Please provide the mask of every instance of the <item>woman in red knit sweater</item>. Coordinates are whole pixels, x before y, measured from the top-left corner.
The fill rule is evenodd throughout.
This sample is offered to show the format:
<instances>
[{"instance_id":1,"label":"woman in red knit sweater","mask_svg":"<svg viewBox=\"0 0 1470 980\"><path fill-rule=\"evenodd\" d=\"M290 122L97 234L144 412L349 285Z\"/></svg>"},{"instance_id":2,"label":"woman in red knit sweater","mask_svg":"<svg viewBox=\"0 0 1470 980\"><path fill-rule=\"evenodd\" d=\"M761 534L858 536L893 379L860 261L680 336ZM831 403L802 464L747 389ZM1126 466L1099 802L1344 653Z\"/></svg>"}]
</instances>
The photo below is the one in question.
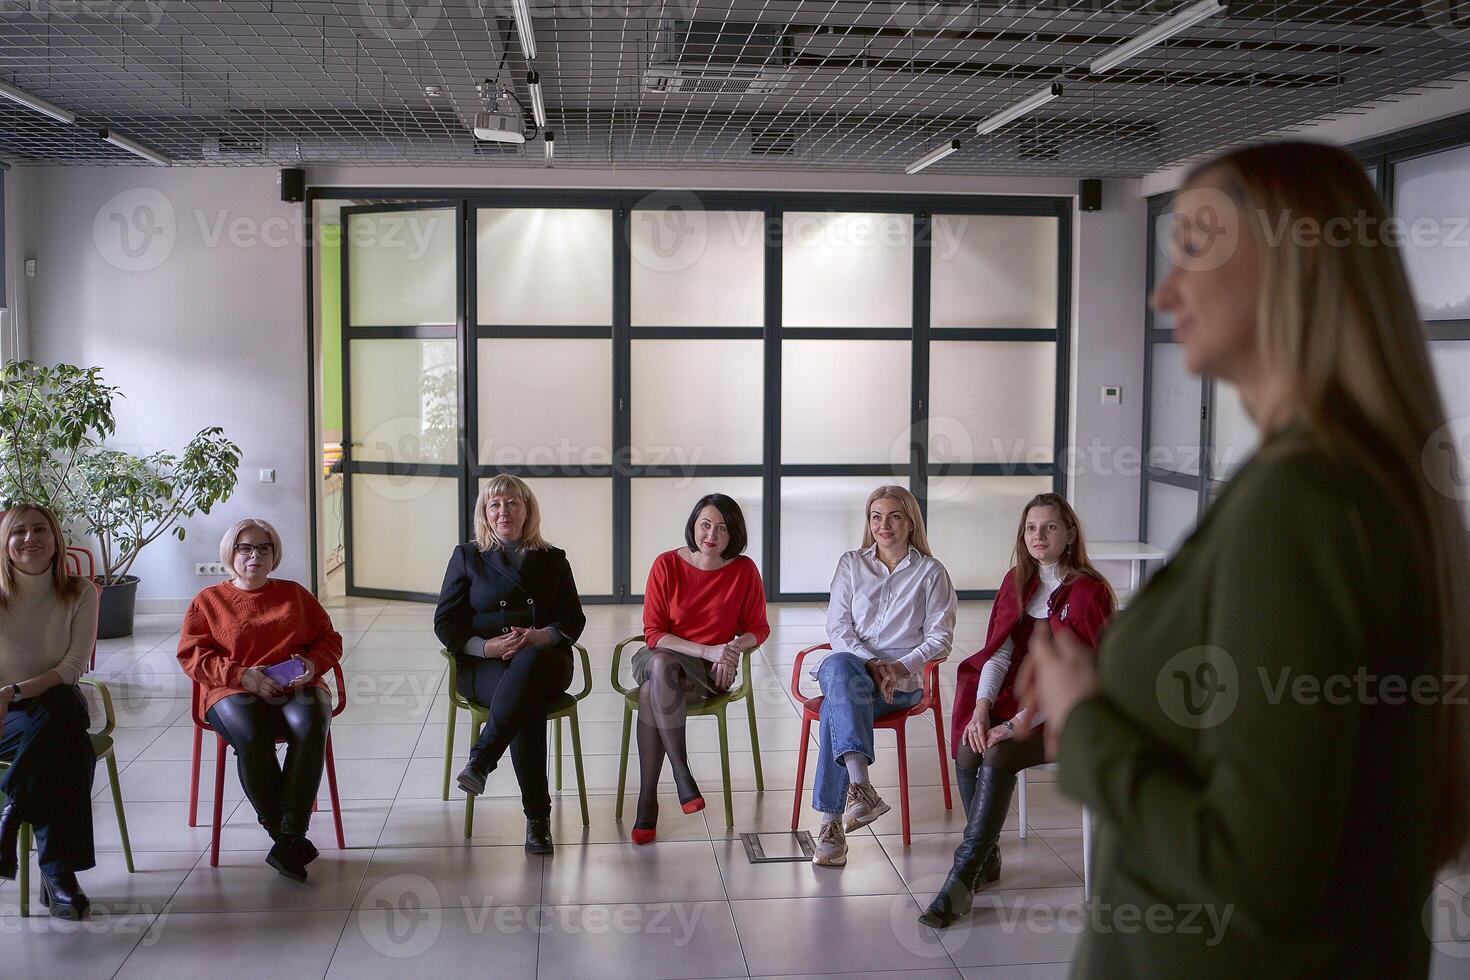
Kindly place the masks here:
<instances>
[{"instance_id":1,"label":"woman in red knit sweater","mask_svg":"<svg viewBox=\"0 0 1470 980\"><path fill-rule=\"evenodd\" d=\"M657 790L665 755L670 761L683 812L692 813L704 809L704 801L690 770L684 737L688 706L730 689L742 653L763 643L769 634L762 580L754 561L742 554L748 542L745 521L736 501L716 492L698 500L685 526L686 547L659 554L650 571L644 595L644 647L632 657L633 677L639 684L639 723L640 793L632 840L642 845L653 841L658 813Z\"/></svg>"},{"instance_id":2,"label":"woman in red knit sweater","mask_svg":"<svg viewBox=\"0 0 1470 980\"><path fill-rule=\"evenodd\" d=\"M324 764L326 734L331 714L330 696L320 678L340 662L343 640L314 596L296 582L268 578L281 561L281 541L275 529L264 520L244 519L233 525L221 540L220 561L231 569L232 578L197 594L185 615L177 656L184 670L198 685L202 711L211 725L236 751L240 781L260 821L274 842L266 862L285 876L304 882L307 866L318 854L306 835ZM294 660L303 672L282 686L264 670ZM275 748L278 737L288 745L284 768L278 763Z\"/></svg>"}]
</instances>

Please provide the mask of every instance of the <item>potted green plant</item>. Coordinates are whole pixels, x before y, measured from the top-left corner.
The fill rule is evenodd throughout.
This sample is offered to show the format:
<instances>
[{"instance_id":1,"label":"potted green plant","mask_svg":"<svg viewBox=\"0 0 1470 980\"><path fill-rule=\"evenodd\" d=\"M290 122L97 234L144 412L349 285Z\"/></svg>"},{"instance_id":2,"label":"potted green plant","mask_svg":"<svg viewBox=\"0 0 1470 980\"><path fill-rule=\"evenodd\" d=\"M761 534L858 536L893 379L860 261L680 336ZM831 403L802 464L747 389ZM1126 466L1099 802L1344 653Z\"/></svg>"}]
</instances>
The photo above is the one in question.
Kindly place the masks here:
<instances>
[{"instance_id":1,"label":"potted green plant","mask_svg":"<svg viewBox=\"0 0 1470 980\"><path fill-rule=\"evenodd\" d=\"M128 573L143 548L166 533L184 541L187 531L179 522L200 513L209 513L214 505L228 499L237 483L240 448L225 437L221 428L212 426L197 433L178 456L161 451L140 457L120 450L97 447L79 455L76 470L78 478L74 498L83 522L98 544L100 573L97 580L102 589L99 616L99 638L127 636L132 632L138 578Z\"/></svg>"},{"instance_id":2,"label":"potted green plant","mask_svg":"<svg viewBox=\"0 0 1470 980\"><path fill-rule=\"evenodd\" d=\"M34 502L50 507L64 526L73 526L79 517L72 497L73 479L79 457L116 431L111 400L118 390L103 383L99 368L81 368L71 365L42 366L30 361L9 361L0 368L0 507L20 502Z\"/></svg>"}]
</instances>

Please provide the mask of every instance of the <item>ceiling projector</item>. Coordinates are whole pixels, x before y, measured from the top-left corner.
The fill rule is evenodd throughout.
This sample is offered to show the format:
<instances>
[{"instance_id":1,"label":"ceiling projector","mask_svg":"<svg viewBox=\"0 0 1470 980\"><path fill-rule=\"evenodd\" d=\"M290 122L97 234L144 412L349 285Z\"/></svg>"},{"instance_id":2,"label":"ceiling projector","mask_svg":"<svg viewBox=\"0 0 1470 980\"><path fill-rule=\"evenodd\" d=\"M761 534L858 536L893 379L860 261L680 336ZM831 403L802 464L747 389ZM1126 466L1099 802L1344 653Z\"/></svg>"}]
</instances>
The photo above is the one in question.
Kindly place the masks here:
<instances>
[{"instance_id":1,"label":"ceiling projector","mask_svg":"<svg viewBox=\"0 0 1470 980\"><path fill-rule=\"evenodd\" d=\"M475 115L473 130L474 135L478 140L512 144L525 144L523 115L519 112L481 111Z\"/></svg>"}]
</instances>

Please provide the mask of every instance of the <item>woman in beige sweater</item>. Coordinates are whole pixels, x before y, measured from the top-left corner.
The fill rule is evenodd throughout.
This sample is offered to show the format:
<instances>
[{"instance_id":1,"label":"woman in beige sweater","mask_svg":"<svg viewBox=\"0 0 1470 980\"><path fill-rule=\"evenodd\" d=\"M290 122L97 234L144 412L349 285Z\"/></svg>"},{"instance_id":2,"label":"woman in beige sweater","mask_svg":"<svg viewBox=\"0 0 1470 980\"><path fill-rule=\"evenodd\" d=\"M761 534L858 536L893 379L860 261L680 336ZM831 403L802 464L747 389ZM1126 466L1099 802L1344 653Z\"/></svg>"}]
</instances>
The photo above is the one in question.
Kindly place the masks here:
<instances>
[{"instance_id":1,"label":"woman in beige sweater","mask_svg":"<svg viewBox=\"0 0 1470 980\"><path fill-rule=\"evenodd\" d=\"M43 899L56 917L75 919L85 914L89 902L77 882L76 872L95 866L90 798L95 759L87 729L89 720L86 703L77 687L96 639L97 593L91 582L65 572L61 531L55 516L43 507L22 504L0 518L0 543L5 549L0 565L0 760L10 764L0 781L4 803L0 813L0 878L14 878L18 870L17 842L20 823L30 823L35 831L42 875Z\"/></svg>"}]
</instances>

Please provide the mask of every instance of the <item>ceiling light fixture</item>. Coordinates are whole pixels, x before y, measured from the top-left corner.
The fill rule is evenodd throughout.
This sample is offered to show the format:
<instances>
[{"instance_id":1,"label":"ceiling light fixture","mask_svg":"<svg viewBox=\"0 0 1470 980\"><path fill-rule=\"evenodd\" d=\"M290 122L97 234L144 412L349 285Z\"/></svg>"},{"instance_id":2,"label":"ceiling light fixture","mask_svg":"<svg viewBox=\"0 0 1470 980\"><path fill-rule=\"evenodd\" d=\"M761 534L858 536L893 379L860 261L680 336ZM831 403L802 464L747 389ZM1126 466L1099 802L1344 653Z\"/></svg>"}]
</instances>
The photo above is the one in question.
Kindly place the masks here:
<instances>
[{"instance_id":1,"label":"ceiling light fixture","mask_svg":"<svg viewBox=\"0 0 1470 980\"><path fill-rule=\"evenodd\" d=\"M1047 87L1016 104L980 122L976 127L976 134L985 135L994 131L1025 115L1034 109L1051 101L1063 94L1063 86L1057 82L1053 82Z\"/></svg>"},{"instance_id":2,"label":"ceiling light fixture","mask_svg":"<svg viewBox=\"0 0 1470 980\"><path fill-rule=\"evenodd\" d=\"M1227 3L1222 0L1198 0L1164 21L1127 42L1093 60L1090 64L1090 71L1095 74L1103 73L1199 23L1227 10Z\"/></svg>"},{"instance_id":3,"label":"ceiling light fixture","mask_svg":"<svg viewBox=\"0 0 1470 980\"><path fill-rule=\"evenodd\" d=\"M512 10L523 53L527 62L534 60L536 56L535 40L531 15L528 4L528 0L512 0Z\"/></svg>"},{"instance_id":4,"label":"ceiling light fixture","mask_svg":"<svg viewBox=\"0 0 1470 980\"><path fill-rule=\"evenodd\" d=\"M75 122L76 118L75 114L48 101L33 95L5 82L0 81L0 97L4 98L37 111L66 124L71 124Z\"/></svg>"},{"instance_id":5,"label":"ceiling light fixture","mask_svg":"<svg viewBox=\"0 0 1470 980\"><path fill-rule=\"evenodd\" d=\"M911 175L919 172L945 158L959 149L961 144L960 139L951 139L945 144L923 155L906 166L905 173Z\"/></svg>"},{"instance_id":6,"label":"ceiling light fixture","mask_svg":"<svg viewBox=\"0 0 1470 980\"><path fill-rule=\"evenodd\" d=\"M531 96L533 117L538 128L544 128L546 124L546 115L544 101L538 73L533 70L528 73L526 81Z\"/></svg>"},{"instance_id":7,"label":"ceiling light fixture","mask_svg":"<svg viewBox=\"0 0 1470 980\"><path fill-rule=\"evenodd\" d=\"M99 131L100 138L109 143L159 165L170 166L172 162L169 158L154 150L126 136L112 132L106 128Z\"/></svg>"},{"instance_id":8,"label":"ceiling light fixture","mask_svg":"<svg viewBox=\"0 0 1470 980\"><path fill-rule=\"evenodd\" d=\"M545 164L548 168L553 165L554 155L554 133L547 130L544 134L544 142Z\"/></svg>"}]
</instances>

